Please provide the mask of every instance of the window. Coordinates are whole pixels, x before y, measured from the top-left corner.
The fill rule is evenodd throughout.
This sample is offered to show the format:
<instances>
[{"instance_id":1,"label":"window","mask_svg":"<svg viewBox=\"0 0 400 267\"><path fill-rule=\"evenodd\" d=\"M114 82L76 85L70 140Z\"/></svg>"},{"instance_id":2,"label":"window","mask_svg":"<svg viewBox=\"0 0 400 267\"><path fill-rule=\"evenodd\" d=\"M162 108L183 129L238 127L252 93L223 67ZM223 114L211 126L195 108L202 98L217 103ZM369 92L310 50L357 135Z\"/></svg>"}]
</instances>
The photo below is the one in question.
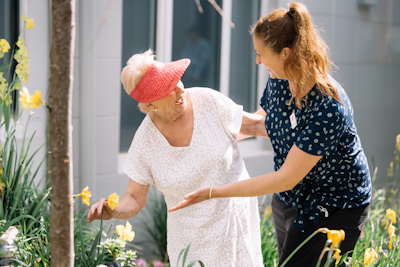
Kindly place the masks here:
<instances>
[{"instance_id":1,"label":"window","mask_svg":"<svg viewBox=\"0 0 400 267\"><path fill-rule=\"evenodd\" d=\"M255 112L257 107L257 89L257 66L255 62L256 52L255 54L252 37L249 33L250 28L259 18L259 0L249 0L247 1L232 1L232 21L235 25L235 28L231 32L231 42L229 92L229 97L237 103L243 105L244 110L250 112Z\"/></svg>"},{"instance_id":2,"label":"window","mask_svg":"<svg viewBox=\"0 0 400 267\"><path fill-rule=\"evenodd\" d=\"M172 60L177 60L183 58L189 58L191 63L182 78L185 88L196 87L207 87L219 90L220 57L221 41L221 17L208 1L204 0L200 1L204 12L200 13L196 5L195 1L179 0L175 0L173 10L173 29ZM220 6L222 1L216 1Z\"/></svg>"},{"instance_id":3,"label":"window","mask_svg":"<svg viewBox=\"0 0 400 267\"><path fill-rule=\"evenodd\" d=\"M135 1L123 1L122 48L122 69L130 57L135 54L143 52L150 48L154 50L155 46L156 1L157 0ZM127 152L137 129L145 116L137 107L137 102L126 94L126 93L121 83L121 108L120 131L120 152Z\"/></svg>"},{"instance_id":4,"label":"window","mask_svg":"<svg viewBox=\"0 0 400 267\"><path fill-rule=\"evenodd\" d=\"M12 45L17 41L19 33L19 0L2 0L0 3L0 39L5 39L9 42L11 47L10 51L6 54L0 60L0 67L10 62L11 53L13 48ZM9 84L12 76L13 78L16 62L14 59L12 65L9 75L8 73L9 67L0 72L4 72L4 78L8 78L8 82ZM13 103L17 103L16 91L13 91L12 97L13 99ZM17 105L13 105L12 110L16 109Z\"/></svg>"}]
</instances>

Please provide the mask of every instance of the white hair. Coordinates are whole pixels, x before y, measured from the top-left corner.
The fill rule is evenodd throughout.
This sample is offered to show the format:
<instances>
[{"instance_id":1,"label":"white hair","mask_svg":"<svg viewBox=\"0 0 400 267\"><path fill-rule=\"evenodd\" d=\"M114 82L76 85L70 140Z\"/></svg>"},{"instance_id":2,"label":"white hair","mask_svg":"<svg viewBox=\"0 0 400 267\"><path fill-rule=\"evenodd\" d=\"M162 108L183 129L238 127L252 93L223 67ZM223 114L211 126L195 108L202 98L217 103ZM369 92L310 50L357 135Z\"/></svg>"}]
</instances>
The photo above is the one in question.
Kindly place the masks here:
<instances>
[{"instance_id":1,"label":"white hair","mask_svg":"<svg viewBox=\"0 0 400 267\"><path fill-rule=\"evenodd\" d=\"M154 52L149 48L146 52L133 55L128 61L127 64L122 71L121 76L121 81L127 94L130 95L136 86L149 68L152 64L154 62L155 58Z\"/></svg>"}]
</instances>

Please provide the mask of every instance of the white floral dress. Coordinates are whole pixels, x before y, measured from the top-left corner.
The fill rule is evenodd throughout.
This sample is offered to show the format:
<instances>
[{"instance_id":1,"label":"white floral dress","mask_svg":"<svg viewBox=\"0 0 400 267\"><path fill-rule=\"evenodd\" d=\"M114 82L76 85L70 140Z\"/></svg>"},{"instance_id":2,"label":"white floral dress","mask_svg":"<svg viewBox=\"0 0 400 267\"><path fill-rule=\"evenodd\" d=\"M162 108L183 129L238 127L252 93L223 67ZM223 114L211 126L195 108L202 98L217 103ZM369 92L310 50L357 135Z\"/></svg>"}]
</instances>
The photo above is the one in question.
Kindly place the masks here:
<instances>
[{"instance_id":1,"label":"white floral dress","mask_svg":"<svg viewBox=\"0 0 400 267\"><path fill-rule=\"evenodd\" d=\"M239 152L235 138L241 127L242 115L242 106L237 105L227 97L216 91L206 88L192 88L187 90L191 98L194 117L194 126L192 138L190 145L186 147L174 147L170 145L148 116L146 116L135 135L123 167L124 172L134 181L143 185L153 184L163 193L168 207L172 207L184 199L185 195L203 186L219 186L250 178ZM186 262L193 260L201 260L207 267L244 266L263 266L262 260L257 197L250 198L226 198L212 199L168 214L167 227L167 248L172 266L176 265L179 252L191 243L190 251Z\"/></svg>"}]
</instances>

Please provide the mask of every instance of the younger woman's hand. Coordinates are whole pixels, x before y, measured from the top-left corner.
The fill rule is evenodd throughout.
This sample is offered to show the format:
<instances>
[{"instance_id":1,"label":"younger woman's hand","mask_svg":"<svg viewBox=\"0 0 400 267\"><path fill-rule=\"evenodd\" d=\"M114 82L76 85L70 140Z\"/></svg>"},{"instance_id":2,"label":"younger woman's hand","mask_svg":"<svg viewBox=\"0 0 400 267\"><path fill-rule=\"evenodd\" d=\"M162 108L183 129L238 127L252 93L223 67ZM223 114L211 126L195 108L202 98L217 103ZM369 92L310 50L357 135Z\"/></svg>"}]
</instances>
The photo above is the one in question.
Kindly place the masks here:
<instances>
[{"instance_id":1,"label":"younger woman's hand","mask_svg":"<svg viewBox=\"0 0 400 267\"><path fill-rule=\"evenodd\" d=\"M168 211L170 212L175 211L179 209L184 208L189 206L209 199L210 187L202 187L194 192L187 194L184 201L180 202L175 206L169 209Z\"/></svg>"},{"instance_id":2,"label":"younger woman's hand","mask_svg":"<svg viewBox=\"0 0 400 267\"><path fill-rule=\"evenodd\" d=\"M103 198L101 198L98 202L92 205L89 210L87 218L88 219L87 222L90 223L94 220L98 219L99 221L101 218L101 214L104 209L103 220L109 220L113 218L113 214L117 213L116 212L116 210L110 210L112 209L108 206L108 202Z\"/></svg>"}]
</instances>

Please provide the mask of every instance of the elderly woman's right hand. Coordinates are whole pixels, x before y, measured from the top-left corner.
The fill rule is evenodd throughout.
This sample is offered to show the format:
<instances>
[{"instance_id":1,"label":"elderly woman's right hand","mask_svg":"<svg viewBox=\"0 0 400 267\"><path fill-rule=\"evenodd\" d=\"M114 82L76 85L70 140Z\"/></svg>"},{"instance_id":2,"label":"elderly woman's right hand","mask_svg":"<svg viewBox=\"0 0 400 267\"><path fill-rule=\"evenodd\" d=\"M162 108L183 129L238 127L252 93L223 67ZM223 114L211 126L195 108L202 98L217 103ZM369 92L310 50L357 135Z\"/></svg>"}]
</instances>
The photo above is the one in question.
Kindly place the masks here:
<instances>
[{"instance_id":1,"label":"elderly woman's right hand","mask_svg":"<svg viewBox=\"0 0 400 267\"><path fill-rule=\"evenodd\" d=\"M104 210L103 219L104 220L109 220L115 217L115 214L118 212L114 209L113 211L108 205L108 203L105 198L101 198L98 202L92 205L89 210L87 218L87 222L90 223L94 220L99 219L100 221L101 217L102 210Z\"/></svg>"}]
</instances>

